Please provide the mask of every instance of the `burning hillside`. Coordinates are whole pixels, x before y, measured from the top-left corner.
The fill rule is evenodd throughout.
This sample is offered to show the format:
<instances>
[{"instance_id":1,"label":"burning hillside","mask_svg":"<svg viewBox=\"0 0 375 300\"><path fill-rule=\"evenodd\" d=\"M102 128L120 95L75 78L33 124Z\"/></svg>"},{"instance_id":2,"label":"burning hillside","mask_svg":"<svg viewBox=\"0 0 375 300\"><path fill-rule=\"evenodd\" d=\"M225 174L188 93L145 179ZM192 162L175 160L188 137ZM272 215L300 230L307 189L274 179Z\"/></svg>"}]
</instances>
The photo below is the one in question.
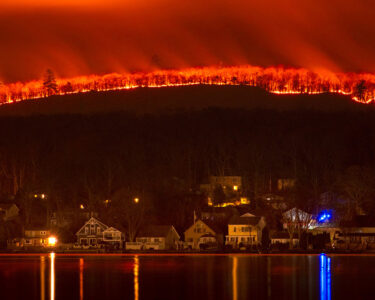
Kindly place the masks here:
<instances>
[{"instance_id":1,"label":"burning hillside","mask_svg":"<svg viewBox=\"0 0 375 300\"><path fill-rule=\"evenodd\" d=\"M93 91L104 91L130 89L141 87L155 88L173 86L210 85L241 85L259 87L271 93L280 94L315 94L330 93L346 95L350 95L353 100L357 102L368 104L375 100L375 75L371 74L312 72L305 69L267 68L248 66L241 66L237 67L214 67L194 68L178 70L163 70L146 73L135 73L96 75L55 80L51 71L44 80L6 84L0 85L0 100L2 104L47 97L53 95L62 95L88 92Z\"/></svg>"}]
</instances>

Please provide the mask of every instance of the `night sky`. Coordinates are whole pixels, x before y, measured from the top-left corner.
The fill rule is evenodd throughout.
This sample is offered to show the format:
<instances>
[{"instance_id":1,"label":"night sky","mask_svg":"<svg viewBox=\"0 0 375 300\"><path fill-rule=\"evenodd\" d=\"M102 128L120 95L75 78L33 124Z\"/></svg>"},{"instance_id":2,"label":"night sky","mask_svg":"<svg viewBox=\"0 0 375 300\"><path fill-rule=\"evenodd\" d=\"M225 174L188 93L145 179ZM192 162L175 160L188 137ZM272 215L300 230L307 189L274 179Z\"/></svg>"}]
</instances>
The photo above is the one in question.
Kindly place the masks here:
<instances>
[{"instance_id":1,"label":"night sky","mask_svg":"<svg viewBox=\"0 0 375 300\"><path fill-rule=\"evenodd\" d=\"M119 0L0 0L0 81L9 82L39 79L47 67L53 69L58 77L119 72L147 71L164 68L176 69L196 66L239 65L247 64L265 66L305 67L313 71L327 70L337 72L375 72L375 2L370 0L283 0L242 1L238 0L196 0L182 1L160 0L141 0L135 1Z\"/></svg>"}]
</instances>

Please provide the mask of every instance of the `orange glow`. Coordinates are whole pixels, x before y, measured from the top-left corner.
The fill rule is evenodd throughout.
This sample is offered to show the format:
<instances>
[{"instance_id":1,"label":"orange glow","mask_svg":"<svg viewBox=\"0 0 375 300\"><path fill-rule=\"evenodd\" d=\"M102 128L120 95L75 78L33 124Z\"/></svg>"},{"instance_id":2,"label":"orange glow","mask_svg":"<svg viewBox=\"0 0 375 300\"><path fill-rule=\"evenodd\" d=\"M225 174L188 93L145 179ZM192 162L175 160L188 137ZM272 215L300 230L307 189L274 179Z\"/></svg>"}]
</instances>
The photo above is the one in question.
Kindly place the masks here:
<instances>
[{"instance_id":1,"label":"orange glow","mask_svg":"<svg viewBox=\"0 0 375 300\"><path fill-rule=\"evenodd\" d=\"M207 85L239 85L259 87L271 93L278 94L316 94L331 93L351 96L353 101L368 104L372 103L375 98L375 74L337 73L315 73L305 69L269 68L254 67L249 65L233 67L214 67L194 68L178 70L163 70L146 73L131 73L83 76L67 79L57 79L58 90L56 94L63 95L89 92L94 91L108 91L130 89L144 87L154 88L176 86ZM43 80L23 83L19 82L0 86L0 103L3 104L48 97L49 93L43 88Z\"/></svg>"},{"instance_id":2,"label":"orange glow","mask_svg":"<svg viewBox=\"0 0 375 300\"><path fill-rule=\"evenodd\" d=\"M50 300L54 300L55 298L55 262L55 253L50 253Z\"/></svg>"},{"instance_id":3,"label":"orange glow","mask_svg":"<svg viewBox=\"0 0 375 300\"><path fill-rule=\"evenodd\" d=\"M56 246L57 241L56 237L51 236L51 237L48 238L48 246L52 247Z\"/></svg>"},{"instance_id":4,"label":"orange glow","mask_svg":"<svg viewBox=\"0 0 375 300\"><path fill-rule=\"evenodd\" d=\"M233 256L232 269L232 289L233 295L232 299L235 300L239 299L238 298L238 283L237 276L238 262L238 258L237 256Z\"/></svg>"},{"instance_id":5,"label":"orange glow","mask_svg":"<svg viewBox=\"0 0 375 300\"><path fill-rule=\"evenodd\" d=\"M133 271L134 275L134 300L138 300L139 298L139 259L137 255L135 256L134 257L134 267Z\"/></svg>"},{"instance_id":6,"label":"orange glow","mask_svg":"<svg viewBox=\"0 0 375 300\"><path fill-rule=\"evenodd\" d=\"M80 300L83 300L84 299L83 294L84 296L83 291L83 274L84 264L84 260L85 259L81 258L79 260L79 269L80 273L79 277L80 287Z\"/></svg>"}]
</instances>

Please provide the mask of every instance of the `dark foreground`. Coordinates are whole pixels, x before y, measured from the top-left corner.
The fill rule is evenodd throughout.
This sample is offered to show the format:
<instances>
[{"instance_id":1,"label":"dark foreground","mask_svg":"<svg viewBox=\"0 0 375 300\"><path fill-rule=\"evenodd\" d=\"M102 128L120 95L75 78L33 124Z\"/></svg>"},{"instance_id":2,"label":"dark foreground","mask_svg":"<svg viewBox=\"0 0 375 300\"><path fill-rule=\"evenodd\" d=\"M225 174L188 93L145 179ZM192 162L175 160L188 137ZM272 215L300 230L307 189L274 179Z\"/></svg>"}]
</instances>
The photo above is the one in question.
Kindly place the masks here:
<instances>
[{"instance_id":1,"label":"dark foreground","mask_svg":"<svg viewBox=\"0 0 375 300\"><path fill-rule=\"evenodd\" d=\"M102 255L70 256L68 255L48 255L0 256L0 283L1 299L138 299L276 299L373 299L373 280L375 273L375 256L282 255L130 255Z\"/></svg>"}]
</instances>

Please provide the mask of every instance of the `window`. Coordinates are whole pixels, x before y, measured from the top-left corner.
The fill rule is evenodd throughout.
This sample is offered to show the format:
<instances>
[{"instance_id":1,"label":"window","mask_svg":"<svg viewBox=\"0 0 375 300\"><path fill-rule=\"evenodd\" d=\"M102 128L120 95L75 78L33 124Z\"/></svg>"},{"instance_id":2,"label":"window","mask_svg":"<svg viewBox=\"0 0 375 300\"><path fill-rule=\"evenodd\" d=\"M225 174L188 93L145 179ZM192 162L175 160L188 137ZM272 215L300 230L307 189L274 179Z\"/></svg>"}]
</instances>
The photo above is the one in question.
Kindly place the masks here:
<instances>
[{"instance_id":1,"label":"window","mask_svg":"<svg viewBox=\"0 0 375 300\"><path fill-rule=\"evenodd\" d=\"M89 232L89 227L87 225L85 228L85 234L88 234Z\"/></svg>"},{"instance_id":2,"label":"window","mask_svg":"<svg viewBox=\"0 0 375 300\"><path fill-rule=\"evenodd\" d=\"M41 231L40 234L42 235L46 235L46 231Z\"/></svg>"},{"instance_id":3,"label":"window","mask_svg":"<svg viewBox=\"0 0 375 300\"><path fill-rule=\"evenodd\" d=\"M154 242L156 242L156 243L160 242L159 238L154 238Z\"/></svg>"},{"instance_id":4,"label":"window","mask_svg":"<svg viewBox=\"0 0 375 300\"><path fill-rule=\"evenodd\" d=\"M233 230L235 233L236 231L236 227L234 225Z\"/></svg>"},{"instance_id":5,"label":"window","mask_svg":"<svg viewBox=\"0 0 375 300\"><path fill-rule=\"evenodd\" d=\"M101 232L101 228L99 227L97 227L97 234L100 234Z\"/></svg>"}]
</instances>

